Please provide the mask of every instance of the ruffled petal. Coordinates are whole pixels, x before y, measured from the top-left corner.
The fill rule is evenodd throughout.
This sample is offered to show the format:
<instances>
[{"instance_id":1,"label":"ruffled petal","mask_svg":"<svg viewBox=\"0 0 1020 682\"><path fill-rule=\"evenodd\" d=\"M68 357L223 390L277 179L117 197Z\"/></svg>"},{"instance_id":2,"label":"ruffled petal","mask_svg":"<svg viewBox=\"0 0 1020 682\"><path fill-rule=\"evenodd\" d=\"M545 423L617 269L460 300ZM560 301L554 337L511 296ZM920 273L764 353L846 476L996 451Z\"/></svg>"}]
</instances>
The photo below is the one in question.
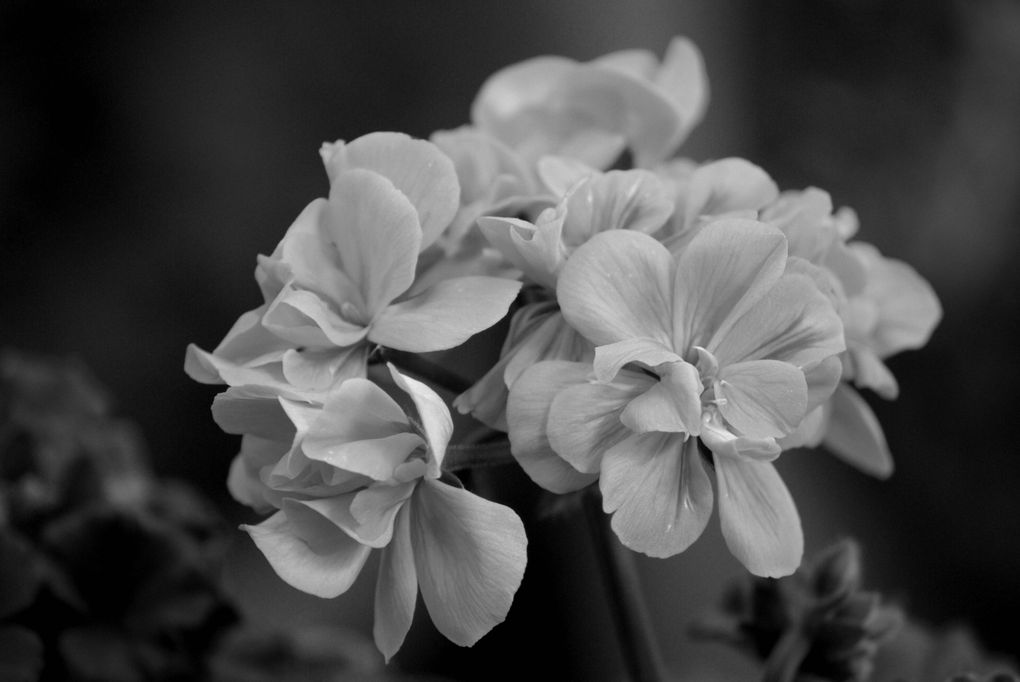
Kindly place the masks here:
<instances>
[{"instance_id":1,"label":"ruffled petal","mask_svg":"<svg viewBox=\"0 0 1020 682\"><path fill-rule=\"evenodd\" d=\"M329 205L323 216L325 230L338 251L343 270L358 287L365 309L359 311L366 319L360 320L366 323L412 284L422 237L421 229L415 208L403 193L384 177L371 171L356 169L342 173L331 186ZM338 306L351 301L336 300Z\"/></svg>"},{"instance_id":2,"label":"ruffled petal","mask_svg":"<svg viewBox=\"0 0 1020 682\"><path fill-rule=\"evenodd\" d=\"M411 541L422 596L433 622L441 633L457 645L471 646L505 618L525 570L527 541L523 525L517 515L509 508L483 499L465 490L427 479L420 484L412 498Z\"/></svg>"},{"instance_id":3,"label":"ruffled petal","mask_svg":"<svg viewBox=\"0 0 1020 682\"><path fill-rule=\"evenodd\" d=\"M410 431L410 423L401 406L380 387L368 379L355 378L344 382L327 398L324 405L308 428L308 436L314 439L327 439L334 438L349 441L367 440L387 437L391 435Z\"/></svg>"},{"instance_id":4,"label":"ruffled petal","mask_svg":"<svg viewBox=\"0 0 1020 682\"><path fill-rule=\"evenodd\" d=\"M753 220L725 218L710 223L693 239L680 256L673 285L674 307L672 312L674 348L687 350L699 345L715 352L710 340L714 338L729 338L732 324L756 304L782 275L786 262L786 241L781 232ZM720 364L728 364L727 360L720 356Z\"/></svg>"},{"instance_id":5,"label":"ruffled petal","mask_svg":"<svg viewBox=\"0 0 1020 682\"><path fill-rule=\"evenodd\" d=\"M287 351L282 358L282 369L284 377L298 393L297 397L306 396L310 399L319 394L325 394L344 381L351 378L364 378L367 373L367 361L370 349L367 344L358 344L344 349L312 350L308 349L302 350L292 349Z\"/></svg>"},{"instance_id":6,"label":"ruffled petal","mask_svg":"<svg viewBox=\"0 0 1020 682\"><path fill-rule=\"evenodd\" d=\"M475 334L490 327L504 317L521 286L520 282L495 277L460 277L440 281L419 295L388 307L377 316L367 336L372 341L391 348L412 352L426 352L447 349L459 345Z\"/></svg>"},{"instance_id":7,"label":"ruffled petal","mask_svg":"<svg viewBox=\"0 0 1020 682\"><path fill-rule=\"evenodd\" d=\"M399 373L392 364L387 364L390 374L396 385L410 397L416 408L429 448L428 459L430 476L437 478L440 473L440 468L453 431L452 417L446 404L435 391L424 383Z\"/></svg>"},{"instance_id":8,"label":"ruffled petal","mask_svg":"<svg viewBox=\"0 0 1020 682\"><path fill-rule=\"evenodd\" d=\"M496 249L529 280L548 288L555 288L558 274L566 257L566 250L562 240L562 230L564 218L562 211L546 210L539 215L534 224L521 219L484 216L478 219L478 227L491 245Z\"/></svg>"},{"instance_id":9,"label":"ruffled petal","mask_svg":"<svg viewBox=\"0 0 1020 682\"><path fill-rule=\"evenodd\" d=\"M416 604L418 584L410 533L410 505L403 505L396 517L391 541L382 551L375 593L373 634L376 645L388 662L401 646L411 625Z\"/></svg>"},{"instance_id":10,"label":"ruffled petal","mask_svg":"<svg viewBox=\"0 0 1020 682\"><path fill-rule=\"evenodd\" d=\"M553 450L579 471L586 473L598 473L603 454L609 449L632 433L620 420L621 413L629 403L654 385L654 378L624 370L611 383L591 382L567 387L554 397L550 407L547 428L548 439Z\"/></svg>"},{"instance_id":11,"label":"ruffled petal","mask_svg":"<svg viewBox=\"0 0 1020 682\"><path fill-rule=\"evenodd\" d=\"M650 368L654 368L661 364L682 361L681 357L659 341L651 338L638 337L623 340L613 343L596 347L593 363L593 367L596 377L600 381L610 381L626 365L630 363L640 363Z\"/></svg>"},{"instance_id":12,"label":"ruffled petal","mask_svg":"<svg viewBox=\"0 0 1020 682\"><path fill-rule=\"evenodd\" d=\"M324 598L336 597L347 590L360 572L371 549L359 543L318 513L300 505L290 504L289 499L282 510L256 526L242 525L241 529L248 533L280 578L298 590Z\"/></svg>"},{"instance_id":13,"label":"ruffled petal","mask_svg":"<svg viewBox=\"0 0 1020 682\"><path fill-rule=\"evenodd\" d=\"M730 552L753 574L764 577L781 577L792 574L800 565L803 553L803 536L800 519L791 495L772 463L717 455L715 462L720 518L723 535Z\"/></svg>"},{"instance_id":14,"label":"ruffled petal","mask_svg":"<svg viewBox=\"0 0 1020 682\"><path fill-rule=\"evenodd\" d=\"M880 424L871 409L864 400L855 390L844 384L837 388L831 400L831 412L827 430L823 440L825 447L836 456L864 472L882 479L889 477L893 472L894 467L893 460Z\"/></svg>"},{"instance_id":15,"label":"ruffled petal","mask_svg":"<svg viewBox=\"0 0 1020 682\"><path fill-rule=\"evenodd\" d=\"M679 360L660 368L660 381L645 392L630 402L620 415L621 422L635 432L642 433L651 431L682 432L695 436L699 434L702 409L700 397L703 387L697 367Z\"/></svg>"},{"instance_id":16,"label":"ruffled petal","mask_svg":"<svg viewBox=\"0 0 1020 682\"><path fill-rule=\"evenodd\" d=\"M451 222L459 207L460 191L457 175L452 161L433 144L427 141L414 139L402 133L388 132L378 132L365 135L346 144L324 145L323 157L331 182L348 169L360 168L375 172L387 179L406 196L417 211L422 231L421 250L432 244Z\"/></svg>"},{"instance_id":17,"label":"ruffled petal","mask_svg":"<svg viewBox=\"0 0 1020 682\"><path fill-rule=\"evenodd\" d=\"M668 251L652 237L628 230L613 230L595 236L576 250L562 269L557 288L557 296L564 316L573 327L597 346L638 337L648 337L672 349L672 287L674 263Z\"/></svg>"},{"instance_id":18,"label":"ruffled petal","mask_svg":"<svg viewBox=\"0 0 1020 682\"><path fill-rule=\"evenodd\" d=\"M748 311L736 320L725 335L717 334L707 347L723 365L749 360L771 359L783 361L802 368L839 353L845 348L842 323L831 302L807 276L789 274L784 276Z\"/></svg>"},{"instance_id":19,"label":"ruffled petal","mask_svg":"<svg viewBox=\"0 0 1020 682\"><path fill-rule=\"evenodd\" d=\"M808 397L807 383L803 372L791 364L773 360L759 360L728 365L721 368L717 388L718 410L729 423L745 436L752 438L780 437L791 433L805 416Z\"/></svg>"},{"instance_id":20,"label":"ruffled petal","mask_svg":"<svg viewBox=\"0 0 1020 682\"><path fill-rule=\"evenodd\" d=\"M266 329L282 339L286 339L296 346L319 348L334 346L343 348L356 344L366 336L367 330L365 324L349 321L339 314L318 294L304 290L298 290L287 284L268 308L262 322Z\"/></svg>"},{"instance_id":21,"label":"ruffled petal","mask_svg":"<svg viewBox=\"0 0 1020 682\"><path fill-rule=\"evenodd\" d=\"M541 362L523 372L513 384L507 404L507 421L512 454L531 479L540 486L555 493L564 493L579 489L593 482L597 477L595 473L581 473L559 456L550 446L546 428L552 402L557 393L570 386L587 383L591 376L591 367L586 363L560 362Z\"/></svg>"},{"instance_id":22,"label":"ruffled petal","mask_svg":"<svg viewBox=\"0 0 1020 682\"><path fill-rule=\"evenodd\" d=\"M701 535L711 514L714 496L694 438L684 442L684 437L676 434L648 433L629 437L612 448L603 456L600 480L604 510L612 514L612 527L625 546L653 557L669 557L684 551Z\"/></svg>"}]
</instances>

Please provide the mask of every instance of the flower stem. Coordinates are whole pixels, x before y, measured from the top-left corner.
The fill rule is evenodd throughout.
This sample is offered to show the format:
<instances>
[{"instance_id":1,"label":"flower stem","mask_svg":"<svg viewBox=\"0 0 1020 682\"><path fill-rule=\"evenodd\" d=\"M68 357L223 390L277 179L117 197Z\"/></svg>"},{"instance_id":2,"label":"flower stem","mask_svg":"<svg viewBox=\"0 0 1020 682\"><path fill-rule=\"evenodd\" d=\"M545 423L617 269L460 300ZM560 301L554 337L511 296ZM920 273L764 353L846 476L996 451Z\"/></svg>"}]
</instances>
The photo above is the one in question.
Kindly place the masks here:
<instances>
[{"instance_id":1,"label":"flower stem","mask_svg":"<svg viewBox=\"0 0 1020 682\"><path fill-rule=\"evenodd\" d=\"M798 627L791 627L783 635L778 642L766 661L762 682L793 682L803 661L809 650L809 643L805 638Z\"/></svg>"},{"instance_id":2,"label":"flower stem","mask_svg":"<svg viewBox=\"0 0 1020 682\"><path fill-rule=\"evenodd\" d=\"M619 542L609 525L609 518L601 509L601 497L593 487L585 496L584 505L586 518L602 575L625 666L632 682L659 682L667 678L638 577L633 553Z\"/></svg>"}]
</instances>

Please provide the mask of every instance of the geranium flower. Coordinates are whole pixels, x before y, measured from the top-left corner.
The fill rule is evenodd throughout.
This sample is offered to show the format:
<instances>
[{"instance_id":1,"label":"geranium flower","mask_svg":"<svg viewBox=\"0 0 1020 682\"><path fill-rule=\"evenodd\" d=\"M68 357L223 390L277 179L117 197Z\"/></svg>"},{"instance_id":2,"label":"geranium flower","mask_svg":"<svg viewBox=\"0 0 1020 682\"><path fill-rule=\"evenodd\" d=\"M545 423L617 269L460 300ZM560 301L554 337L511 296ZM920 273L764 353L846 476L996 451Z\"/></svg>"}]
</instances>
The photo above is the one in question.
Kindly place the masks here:
<instances>
[{"instance_id":1,"label":"geranium flower","mask_svg":"<svg viewBox=\"0 0 1020 682\"><path fill-rule=\"evenodd\" d=\"M844 348L841 323L829 299L788 259L783 234L753 220L725 219L707 225L676 260L653 238L630 230L601 233L576 250L559 277L557 292L564 319L596 346L593 363L539 363L523 373L511 389L507 415L513 454L537 483L552 489L568 489L558 457L582 474L598 475L605 512L613 513L612 526L624 545L653 556L670 556L686 549L703 532L714 498L696 436L712 453L723 533L730 550L755 575L787 575L799 565L803 547L800 523L793 501L771 462L781 452L777 440L795 430L806 413L830 394L839 378L839 362L834 356Z\"/></svg>"},{"instance_id":2,"label":"geranium flower","mask_svg":"<svg viewBox=\"0 0 1020 682\"><path fill-rule=\"evenodd\" d=\"M670 156L703 116L709 94L701 53L689 40L674 37L661 63L652 53L638 49L616 52L584 64L558 56L537 57L502 69L485 81L471 108L474 125L505 143L531 163L548 154L571 157L601 170L609 166L625 148L632 150L637 166L648 167Z\"/></svg>"},{"instance_id":3,"label":"geranium flower","mask_svg":"<svg viewBox=\"0 0 1020 682\"><path fill-rule=\"evenodd\" d=\"M885 399L896 399L899 385L883 360L901 351L924 346L941 316L940 302L929 284L908 264L882 256L875 247L863 242L847 242L858 230L856 215L846 207L834 212L830 196L821 189L811 188L800 192L786 192L762 212L762 219L782 230L788 239L791 252L819 266L828 277L828 291L844 324L847 348L841 357L844 367L842 376L844 383L838 386L832 397L807 417L798 432L784 440L784 447L824 444L829 451L863 471L884 478L893 472L893 460L878 420L863 398L851 386L871 389Z\"/></svg>"},{"instance_id":4,"label":"geranium flower","mask_svg":"<svg viewBox=\"0 0 1020 682\"><path fill-rule=\"evenodd\" d=\"M441 464L454 426L442 398L425 385L390 368L393 383L414 405L414 418L380 387L367 379L349 378L334 389L322 406L276 398L277 419L265 419L266 400L254 407L227 393L217 399L213 413L224 430L248 434L231 471L230 489L241 502L278 511L258 525L244 527L280 577L297 589L325 598L345 593L358 575L372 549L383 550L376 589L374 637L378 647L388 659L398 650L411 624L418 588L436 628L453 642L468 647L504 619L521 580L526 562L526 539L521 521L511 509L481 498L442 478Z\"/></svg>"},{"instance_id":5,"label":"geranium flower","mask_svg":"<svg viewBox=\"0 0 1020 682\"><path fill-rule=\"evenodd\" d=\"M375 133L346 144L326 145L323 153L332 183L328 199L316 199L301 214L270 257L260 257L257 275L266 303L242 316L212 354L189 345L185 371L198 381L232 385L258 385L295 398L320 397L345 378L365 375L366 359L372 344L416 353L451 348L498 321L506 313L521 284L495 277L462 277L440 280L422 291L412 291L419 253L436 239L457 213L459 190L452 162L430 143L394 133Z\"/></svg>"},{"instance_id":6,"label":"geranium flower","mask_svg":"<svg viewBox=\"0 0 1020 682\"><path fill-rule=\"evenodd\" d=\"M641 170L599 172L587 167L579 168L562 160L547 158L539 165L545 182L555 190L570 186L557 205L542 212L534 223L514 218L485 217L479 220L479 226L491 244L541 292L535 301L526 304L515 312L499 361L468 391L459 396L454 404L463 414L468 412L491 428L506 430L505 413L507 389L526 368L538 361L553 359L580 360L591 353L592 346L564 322L553 299L559 273L575 249L594 235L609 230L657 231L665 222L674 208L665 188L652 172Z\"/></svg>"}]
</instances>

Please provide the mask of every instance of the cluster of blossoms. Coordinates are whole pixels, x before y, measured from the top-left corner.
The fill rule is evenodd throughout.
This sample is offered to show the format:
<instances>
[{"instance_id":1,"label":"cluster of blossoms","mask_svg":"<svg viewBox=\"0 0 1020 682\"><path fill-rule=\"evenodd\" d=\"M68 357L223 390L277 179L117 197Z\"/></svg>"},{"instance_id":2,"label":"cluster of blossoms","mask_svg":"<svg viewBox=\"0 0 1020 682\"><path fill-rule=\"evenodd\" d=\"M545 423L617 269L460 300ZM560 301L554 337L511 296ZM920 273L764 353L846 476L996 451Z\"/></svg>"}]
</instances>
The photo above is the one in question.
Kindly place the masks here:
<instances>
[{"instance_id":1,"label":"cluster of blossoms","mask_svg":"<svg viewBox=\"0 0 1020 682\"><path fill-rule=\"evenodd\" d=\"M418 589L437 628L453 642L469 646L504 619L525 569L527 538L514 511L466 491L442 463L453 432L449 408L435 390L384 359L450 349L509 315L508 331L498 361L452 404L493 429L507 432L512 454L532 480L555 494L596 484L622 544L654 557L674 556L700 537L717 498L723 534L734 556L757 576L788 576L801 562L804 541L795 505L772 463L784 449L822 444L868 473L886 477L893 466L881 429L857 388L894 398L898 386L882 359L925 343L941 313L934 292L911 268L853 240L857 218L818 189L782 192L762 168L737 157L699 163L675 155L706 109L708 89L701 55L688 40L677 38L661 60L642 50L618 52L584 63L557 57L540 57L500 70L484 84L471 109L471 124L420 141L398 133L378 133L321 147L330 192L304 209L271 256L260 256L255 275L266 302L242 316L212 353L189 346L185 369L195 380L229 386L214 402L213 415L225 431L244 435L228 484L236 499L271 516L246 529L278 574L298 589L328 598L348 590L373 548L382 552L375 601L375 640L387 658L396 653L409 629Z\"/></svg>"}]
</instances>

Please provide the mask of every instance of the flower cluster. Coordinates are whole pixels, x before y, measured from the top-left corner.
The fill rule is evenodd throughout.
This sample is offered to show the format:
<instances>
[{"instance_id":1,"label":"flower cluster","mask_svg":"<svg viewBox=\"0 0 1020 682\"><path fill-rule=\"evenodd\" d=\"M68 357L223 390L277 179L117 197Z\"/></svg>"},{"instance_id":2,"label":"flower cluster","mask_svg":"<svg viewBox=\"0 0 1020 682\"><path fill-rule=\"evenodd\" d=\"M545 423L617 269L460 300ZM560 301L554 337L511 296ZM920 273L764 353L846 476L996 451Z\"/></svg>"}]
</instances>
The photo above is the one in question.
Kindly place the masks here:
<instances>
[{"instance_id":1,"label":"flower cluster","mask_svg":"<svg viewBox=\"0 0 1020 682\"><path fill-rule=\"evenodd\" d=\"M709 89L700 53L690 41L677 37L661 59L641 50L617 52L586 63L544 56L502 69L481 86L467 125L419 141L397 133L378 133L321 147L330 189L301 213L270 256L259 256L256 275L265 303L242 316L212 353L189 346L185 370L198 381L229 386L214 402L214 416L224 429L244 436L228 482L236 499L271 516L246 530L283 580L314 595L335 596L349 588L373 548L383 553L376 593L375 642L388 658L405 639L419 588L436 627L455 643L469 646L505 617L524 570L527 540L515 512L466 491L442 463L453 432L448 406L434 390L399 367L401 355L450 349L510 316L499 360L452 403L492 429L507 432L513 456L535 483L558 494L597 484L617 535L627 547L657 557L676 555L700 537L717 499L723 534L734 556L758 576L790 575L802 561L803 537L795 504L772 463L784 449L822 444L868 473L887 476L893 465L879 424L856 388L895 398L897 383L882 360L925 343L941 313L934 292L911 268L853 240L857 218L817 188L783 192L763 169L734 157L701 163L675 155L706 110Z\"/></svg>"}]
</instances>

